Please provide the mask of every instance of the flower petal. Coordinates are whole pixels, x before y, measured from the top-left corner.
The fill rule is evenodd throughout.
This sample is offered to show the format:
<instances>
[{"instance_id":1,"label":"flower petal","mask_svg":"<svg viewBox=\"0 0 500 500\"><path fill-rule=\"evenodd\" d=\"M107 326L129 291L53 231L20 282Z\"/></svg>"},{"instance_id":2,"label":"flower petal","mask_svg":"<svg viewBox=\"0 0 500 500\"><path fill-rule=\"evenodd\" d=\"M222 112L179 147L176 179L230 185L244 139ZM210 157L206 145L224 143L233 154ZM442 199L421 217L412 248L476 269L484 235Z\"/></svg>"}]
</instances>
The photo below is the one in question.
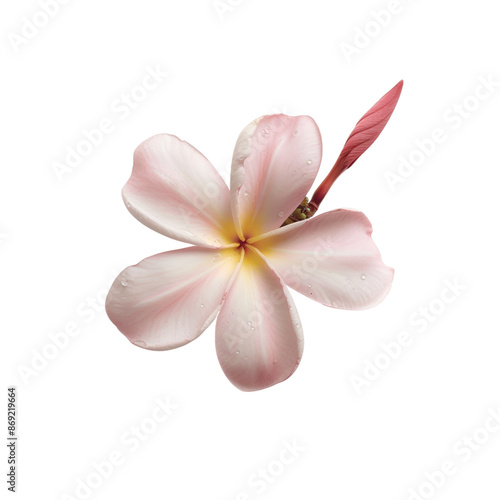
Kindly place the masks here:
<instances>
[{"instance_id":1,"label":"flower petal","mask_svg":"<svg viewBox=\"0 0 500 500\"><path fill-rule=\"evenodd\" d=\"M372 227L366 216L361 212L345 210L335 210L302 222L297 222L248 241L260 250L268 261L272 264L281 278L287 285L305 295L327 306L344 309L363 309L371 307L382 301L390 290L394 271L383 264L380 254L371 237Z\"/></svg>"},{"instance_id":2,"label":"flower petal","mask_svg":"<svg viewBox=\"0 0 500 500\"><path fill-rule=\"evenodd\" d=\"M229 380L238 388L245 391L251 391L263 389L286 380L296 369L303 353L303 337L299 317L290 295L273 270L254 252L247 250L245 257L219 315L216 326L216 346L218 358L222 368Z\"/></svg>"},{"instance_id":3,"label":"flower petal","mask_svg":"<svg viewBox=\"0 0 500 500\"><path fill-rule=\"evenodd\" d=\"M216 247L233 243L236 237L230 213L230 199L228 187L213 166L201 153L188 143L172 135L162 134L151 137L143 143L135 150L133 172L123 191L123 197L127 207L134 217L153 230L177 240L201 246Z\"/></svg>"},{"instance_id":4,"label":"flower petal","mask_svg":"<svg viewBox=\"0 0 500 500\"><path fill-rule=\"evenodd\" d=\"M198 337L210 324L219 310L231 278L239 264L241 251L233 248L219 251L200 247L192 247L158 254L141 261L139 264L127 268L116 278L107 296L106 309L108 316L121 332L134 344L152 350L161 350L172 349L188 343Z\"/></svg>"},{"instance_id":5,"label":"flower petal","mask_svg":"<svg viewBox=\"0 0 500 500\"><path fill-rule=\"evenodd\" d=\"M314 120L307 116L294 117L280 114L264 116L254 121L243 130L238 139L233 156L231 179L231 206L235 225L240 238L248 238L280 227L286 218L292 213L307 194L315 178L321 161L322 147L320 132Z\"/></svg>"}]
</instances>

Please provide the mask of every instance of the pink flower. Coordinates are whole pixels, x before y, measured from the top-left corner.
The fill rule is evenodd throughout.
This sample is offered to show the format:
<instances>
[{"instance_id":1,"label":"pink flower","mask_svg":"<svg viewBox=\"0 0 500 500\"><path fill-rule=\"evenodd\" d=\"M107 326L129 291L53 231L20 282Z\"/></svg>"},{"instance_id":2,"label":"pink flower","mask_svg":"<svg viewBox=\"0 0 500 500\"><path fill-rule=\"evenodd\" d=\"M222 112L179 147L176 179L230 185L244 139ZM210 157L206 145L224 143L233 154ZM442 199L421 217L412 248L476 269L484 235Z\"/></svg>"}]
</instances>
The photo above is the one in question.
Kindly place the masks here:
<instances>
[{"instance_id":1,"label":"pink flower","mask_svg":"<svg viewBox=\"0 0 500 500\"><path fill-rule=\"evenodd\" d=\"M244 129L237 140L232 162L230 190L207 159L192 146L172 135L157 135L143 142L135 151L132 175L122 191L125 204L134 217L150 228L164 235L195 246L154 255L126 269L114 281L107 298L106 311L111 320L134 345L153 350L166 350L182 346L197 338L218 315L216 326L216 351L223 371L235 386L244 391L259 390L284 381L296 370L303 352L303 334L298 314L287 286L327 306L345 309L364 309L378 304L389 293L394 271L385 266L371 237L372 227L365 215L358 211L336 210L312 217L334 180L370 146L384 128L398 100L402 86L401 82L373 107L357 124L332 171L318 189L310 202L301 204L314 181L321 162L322 144L319 130L313 119L307 116L269 115L255 120Z\"/></svg>"}]
</instances>

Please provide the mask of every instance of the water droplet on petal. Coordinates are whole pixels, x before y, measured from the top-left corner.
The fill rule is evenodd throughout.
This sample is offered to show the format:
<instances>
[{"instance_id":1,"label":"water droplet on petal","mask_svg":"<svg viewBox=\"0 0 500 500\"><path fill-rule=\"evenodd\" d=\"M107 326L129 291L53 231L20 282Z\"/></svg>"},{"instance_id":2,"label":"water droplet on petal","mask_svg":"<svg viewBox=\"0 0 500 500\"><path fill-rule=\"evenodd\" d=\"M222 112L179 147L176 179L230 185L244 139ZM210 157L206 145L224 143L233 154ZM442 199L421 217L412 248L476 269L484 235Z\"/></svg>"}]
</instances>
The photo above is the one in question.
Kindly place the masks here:
<instances>
[{"instance_id":1,"label":"water droplet on petal","mask_svg":"<svg viewBox=\"0 0 500 500\"><path fill-rule=\"evenodd\" d=\"M256 328L252 326L251 329L251 331L254 331L255 329Z\"/></svg>"},{"instance_id":2,"label":"water droplet on petal","mask_svg":"<svg viewBox=\"0 0 500 500\"><path fill-rule=\"evenodd\" d=\"M284 212L282 211L280 211L278 215L279 217L283 217L284 216Z\"/></svg>"},{"instance_id":3,"label":"water droplet on petal","mask_svg":"<svg viewBox=\"0 0 500 500\"><path fill-rule=\"evenodd\" d=\"M148 344L142 340L137 340L133 341L133 344L140 347L147 348L148 346Z\"/></svg>"},{"instance_id":4,"label":"water droplet on petal","mask_svg":"<svg viewBox=\"0 0 500 500\"><path fill-rule=\"evenodd\" d=\"M204 308L205 307L203 303L201 303L200 306L202 308Z\"/></svg>"},{"instance_id":5,"label":"water droplet on petal","mask_svg":"<svg viewBox=\"0 0 500 500\"><path fill-rule=\"evenodd\" d=\"M128 285L128 283L126 279L124 278L122 278L120 282L123 287L127 287Z\"/></svg>"},{"instance_id":6,"label":"water droplet on petal","mask_svg":"<svg viewBox=\"0 0 500 500\"><path fill-rule=\"evenodd\" d=\"M312 160L308 159L310 160L307 160L307 164L310 165L312 164Z\"/></svg>"},{"instance_id":7,"label":"water droplet on petal","mask_svg":"<svg viewBox=\"0 0 500 500\"><path fill-rule=\"evenodd\" d=\"M241 353L239 352L241 351L237 350L235 352L237 355Z\"/></svg>"},{"instance_id":8,"label":"water droplet on petal","mask_svg":"<svg viewBox=\"0 0 500 500\"><path fill-rule=\"evenodd\" d=\"M361 277L362 280L365 280L366 279L366 275L364 274L362 274Z\"/></svg>"},{"instance_id":9,"label":"water droplet on petal","mask_svg":"<svg viewBox=\"0 0 500 500\"><path fill-rule=\"evenodd\" d=\"M296 328L299 328L300 327L300 323L298 322L296 322L295 325Z\"/></svg>"},{"instance_id":10,"label":"water droplet on petal","mask_svg":"<svg viewBox=\"0 0 500 500\"><path fill-rule=\"evenodd\" d=\"M252 322L250 321L247 322L248 326L252 326Z\"/></svg>"},{"instance_id":11,"label":"water droplet on petal","mask_svg":"<svg viewBox=\"0 0 500 500\"><path fill-rule=\"evenodd\" d=\"M310 284L307 285L309 289L310 288L313 286Z\"/></svg>"}]
</instances>

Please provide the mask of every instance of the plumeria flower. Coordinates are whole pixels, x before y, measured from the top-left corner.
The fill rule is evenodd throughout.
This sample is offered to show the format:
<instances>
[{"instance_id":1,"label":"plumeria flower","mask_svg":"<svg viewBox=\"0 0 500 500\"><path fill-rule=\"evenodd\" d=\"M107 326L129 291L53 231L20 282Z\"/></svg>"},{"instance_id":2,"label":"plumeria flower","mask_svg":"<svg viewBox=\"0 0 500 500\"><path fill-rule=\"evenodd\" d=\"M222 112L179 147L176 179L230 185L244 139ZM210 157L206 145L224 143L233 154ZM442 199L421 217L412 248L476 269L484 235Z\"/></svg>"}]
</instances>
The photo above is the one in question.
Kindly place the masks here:
<instances>
[{"instance_id":1,"label":"plumeria flower","mask_svg":"<svg viewBox=\"0 0 500 500\"><path fill-rule=\"evenodd\" d=\"M376 305L388 294L393 278L393 270L383 264L378 250L371 238L372 227L366 216L359 211L335 210L313 217L335 179L353 164L381 133L396 106L402 87L401 81L363 116L352 132L332 170L308 202L306 196L314 181L321 162L322 146L320 132L314 120L307 116L269 115L256 119L243 130L237 141L232 160L230 189L206 158L191 145L172 135L157 135L143 142L135 151L132 175L123 190L124 201L131 214L148 227L168 237L193 245L187 248L160 253L127 268L117 277L108 294L106 308L109 318L134 345L153 350L173 349L193 341L217 318L215 337L217 355L224 373L235 386L244 391L260 390L284 381L296 370L303 352L303 334L299 317L287 286L327 306L344 309L363 309Z\"/></svg>"}]
</instances>

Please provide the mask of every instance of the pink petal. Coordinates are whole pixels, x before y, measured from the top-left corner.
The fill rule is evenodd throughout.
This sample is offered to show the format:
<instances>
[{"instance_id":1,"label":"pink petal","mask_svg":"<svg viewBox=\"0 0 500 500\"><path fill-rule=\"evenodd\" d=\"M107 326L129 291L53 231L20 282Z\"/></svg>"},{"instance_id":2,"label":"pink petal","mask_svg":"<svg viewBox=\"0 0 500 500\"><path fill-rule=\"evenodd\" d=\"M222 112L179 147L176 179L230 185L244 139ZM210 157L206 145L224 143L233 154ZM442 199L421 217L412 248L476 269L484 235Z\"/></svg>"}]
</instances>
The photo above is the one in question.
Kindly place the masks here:
<instances>
[{"instance_id":1,"label":"pink petal","mask_svg":"<svg viewBox=\"0 0 500 500\"><path fill-rule=\"evenodd\" d=\"M254 121L244 129L238 138L233 157L231 180L231 199L233 218L240 238L248 238L280 227L287 217L292 213L307 194L315 178L321 161L322 147L320 132L314 120L307 116L268 115Z\"/></svg>"},{"instance_id":2,"label":"pink petal","mask_svg":"<svg viewBox=\"0 0 500 500\"><path fill-rule=\"evenodd\" d=\"M220 364L227 377L238 388L245 391L251 391L263 389L287 379L296 369L302 355L303 347L303 338L299 317L289 293L272 269L254 252L247 250L243 262L217 320L216 329L216 348Z\"/></svg>"},{"instance_id":3,"label":"pink petal","mask_svg":"<svg viewBox=\"0 0 500 500\"><path fill-rule=\"evenodd\" d=\"M383 264L378 250L371 238L372 226L364 214L356 211L335 210L302 222L294 223L248 242L259 249L276 270L278 274L287 285L305 295L327 306L345 309L363 309L371 307L382 301L390 290L394 271Z\"/></svg>"},{"instance_id":4,"label":"pink petal","mask_svg":"<svg viewBox=\"0 0 500 500\"><path fill-rule=\"evenodd\" d=\"M110 319L131 342L141 347L153 350L161 350L172 349L188 343L198 337L212 322L220 308L229 283L241 259L242 251L232 248L219 251L200 247L191 247L183 249L157 254L142 261L138 264L127 268L117 277L110 290L106 302L106 310Z\"/></svg>"},{"instance_id":5,"label":"pink petal","mask_svg":"<svg viewBox=\"0 0 500 500\"><path fill-rule=\"evenodd\" d=\"M215 247L232 243L237 239L230 213L230 197L228 187L209 161L197 150L189 144L172 135L163 134L151 137L140 145L134 153L134 163L132 175L123 190L123 197L127 207L134 217L153 230L177 240L202 246Z\"/></svg>"}]
</instances>

